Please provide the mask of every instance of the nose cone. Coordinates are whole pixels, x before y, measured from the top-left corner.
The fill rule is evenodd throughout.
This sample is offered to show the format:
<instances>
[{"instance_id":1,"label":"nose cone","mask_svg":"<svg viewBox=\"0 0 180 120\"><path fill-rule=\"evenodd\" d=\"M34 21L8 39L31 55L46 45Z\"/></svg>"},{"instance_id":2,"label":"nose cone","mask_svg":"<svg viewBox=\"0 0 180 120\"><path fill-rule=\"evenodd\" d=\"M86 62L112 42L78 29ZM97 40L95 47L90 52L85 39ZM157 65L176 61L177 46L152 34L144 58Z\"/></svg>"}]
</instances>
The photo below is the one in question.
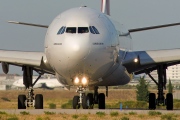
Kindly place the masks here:
<instances>
[{"instance_id":1,"label":"nose cone","mask_svg":"<svg viewBox=\"0 0 180 120\"><path fill-rule=\"evenodd\" d=\"M66 37L65 41L64 42L64 46L63 44L65 52L64 54L68 61L74 62L72 61L76 62L80 61L86 58L89 53L90 49L90 45L89 40L87 36L83 36L84 35L80 36L70 36Z\"/></svg>"}]
</instances>

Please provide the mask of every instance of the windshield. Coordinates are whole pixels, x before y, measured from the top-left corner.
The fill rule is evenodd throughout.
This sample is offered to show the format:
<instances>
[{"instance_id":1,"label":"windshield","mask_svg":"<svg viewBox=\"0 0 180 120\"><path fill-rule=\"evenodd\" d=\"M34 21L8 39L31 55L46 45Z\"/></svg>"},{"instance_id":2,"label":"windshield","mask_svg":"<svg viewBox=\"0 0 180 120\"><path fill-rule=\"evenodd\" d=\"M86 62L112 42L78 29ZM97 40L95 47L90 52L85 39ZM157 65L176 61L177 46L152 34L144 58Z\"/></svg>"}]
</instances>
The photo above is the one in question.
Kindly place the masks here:
<instances>
[{"instance_id":1,"label":"windshield","mask_svg":"<svg viewBox=\"0 0 180 120\"><path fill-rule=\"evenodd\" d=\"M66 29L66 33L76 33L76 27L67 27Z\"/></svg>"},{"instance_id":2,"label":"windshield","mask_svg":"<svg viewBox=\"0 0 180 120\"><path fill-rule=\"evenodd\" d=\"M88 27L78 27L78 33L88 33L89 31Z\"/></svg>"}]
</instances>

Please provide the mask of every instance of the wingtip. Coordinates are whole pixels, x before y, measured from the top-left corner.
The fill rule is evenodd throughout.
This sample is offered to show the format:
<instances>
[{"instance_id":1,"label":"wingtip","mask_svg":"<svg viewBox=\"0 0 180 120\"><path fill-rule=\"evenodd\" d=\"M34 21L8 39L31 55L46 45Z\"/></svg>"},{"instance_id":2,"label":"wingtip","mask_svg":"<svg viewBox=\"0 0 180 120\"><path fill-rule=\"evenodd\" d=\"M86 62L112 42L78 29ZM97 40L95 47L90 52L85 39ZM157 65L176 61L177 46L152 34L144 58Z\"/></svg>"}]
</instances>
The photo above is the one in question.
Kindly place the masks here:
<instances>
[{"instance_id":1,"label":"wingtip","mask_svg":"<svg viewBox=\"0 0 180 120\"><path fill-rule=\"evenodd\" d=\"M19 24L19 22L15 21L7 21L8 23L12 23Z\"/></svg>"}]
</instances>

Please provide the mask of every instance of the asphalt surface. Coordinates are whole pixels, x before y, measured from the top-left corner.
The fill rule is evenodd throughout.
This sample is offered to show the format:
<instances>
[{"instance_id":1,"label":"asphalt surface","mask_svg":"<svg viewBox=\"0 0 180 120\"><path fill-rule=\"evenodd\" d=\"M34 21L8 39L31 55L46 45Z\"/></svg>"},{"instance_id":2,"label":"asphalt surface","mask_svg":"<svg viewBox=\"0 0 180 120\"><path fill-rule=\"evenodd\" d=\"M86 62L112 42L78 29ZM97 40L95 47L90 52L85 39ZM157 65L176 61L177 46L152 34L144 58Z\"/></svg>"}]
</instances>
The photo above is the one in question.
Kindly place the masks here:
<instances>
[{"instance_id":1,"label":"asphalt surface","mask_svg":"<svg viewBox=\"0 0 180 120\"><path fill-rule=\"evenodd\" d=\"M28 114L35 114L33 115L38 114L36 115L46 114L43 112L53 112L57 114L96 114L96 112L105 112L107 114L111 114L109 113L114 112L116 111L120 113L124 113L135 112L138 114L149 114L147 113L151 110L141 110L127 109L129 110L125 109L124 110L116 109L107 109L103 110L95 109L86 109L88 110L80 109L75 110L73 109L19 109L21 110L15 109L0 109L1 112L5 112L9 114L20 114L20 112L24 112L25 111L30 113ZM164 110L155 110L161 112L163 114L172 113L176 114L180 114L180 110L174 110L170 111Z\"/></svg>"}]
</instances>

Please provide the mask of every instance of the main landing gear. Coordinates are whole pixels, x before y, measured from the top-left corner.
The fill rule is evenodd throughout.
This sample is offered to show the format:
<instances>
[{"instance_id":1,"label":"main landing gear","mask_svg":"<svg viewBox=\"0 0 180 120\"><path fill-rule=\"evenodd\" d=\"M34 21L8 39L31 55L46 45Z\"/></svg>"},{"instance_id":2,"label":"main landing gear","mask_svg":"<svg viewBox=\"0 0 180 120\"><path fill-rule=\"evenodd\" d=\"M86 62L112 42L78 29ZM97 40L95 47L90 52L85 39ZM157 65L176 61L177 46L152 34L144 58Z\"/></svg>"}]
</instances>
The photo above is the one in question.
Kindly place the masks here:
<instances>
[{"instance_id":1,"label":"main landing gear","mask_svg":"<svg viewBox=\"0 0 180 120\"><path fill-rule=\"evenodd\" d=\"M156 83L158 88L157 98L156 100L156 96L155 93L150 93L149 96L149 108L150 110L154 110L156 109L156 105L158 106L162 105L165 106L166 104L166 109L169 110L173 110L173 97L172 93L168 93L167 92L166 97L165 99L163 89L166 89L166 85L167 81L166 76L166 72L167 66L165 65L158 65L157 68L158 78L158 82L151 76L149 71L146 71L146 72L152 80Z\"/></svg>"},{"instance_id":2,"label":"main landing gear","mask_svg":"<svg viewBox=\"0 0 180 120\"><path fill-rule=\"evenodd\" d=\"M97 85L94 89L94 95L93 93L89 93L86 95L85 93L86 87L80 86L78 87L76 92L79 93L79 96L74 96L73 101L73 109L79 109L82 104L82 108L85 109L93 109L94 105L94 104L98 104L98 108L101 109L105 109L105 94L103 93L98 93L98 89Z\"/></svg>"},{"instance_id":3,"label":"main landing gear","mask_svg":"<svg viewBox=\"0 0 180 120\"><path fill-rule=\"evenodd\" d=\"M38 78L36 79L34 83L33 84L33 80L32 78L33 72L32 68L25 66L27 67L23 67L23 82L25 86L28 90L28 94L26 95L19 95L18 98L18 109L26 109L28 107L35 107L35 109L43 109L43 95L41 94L37 94L34 99L33 87L40 78L42 74L40 72Z\"/></svg>"}]
</instances>

